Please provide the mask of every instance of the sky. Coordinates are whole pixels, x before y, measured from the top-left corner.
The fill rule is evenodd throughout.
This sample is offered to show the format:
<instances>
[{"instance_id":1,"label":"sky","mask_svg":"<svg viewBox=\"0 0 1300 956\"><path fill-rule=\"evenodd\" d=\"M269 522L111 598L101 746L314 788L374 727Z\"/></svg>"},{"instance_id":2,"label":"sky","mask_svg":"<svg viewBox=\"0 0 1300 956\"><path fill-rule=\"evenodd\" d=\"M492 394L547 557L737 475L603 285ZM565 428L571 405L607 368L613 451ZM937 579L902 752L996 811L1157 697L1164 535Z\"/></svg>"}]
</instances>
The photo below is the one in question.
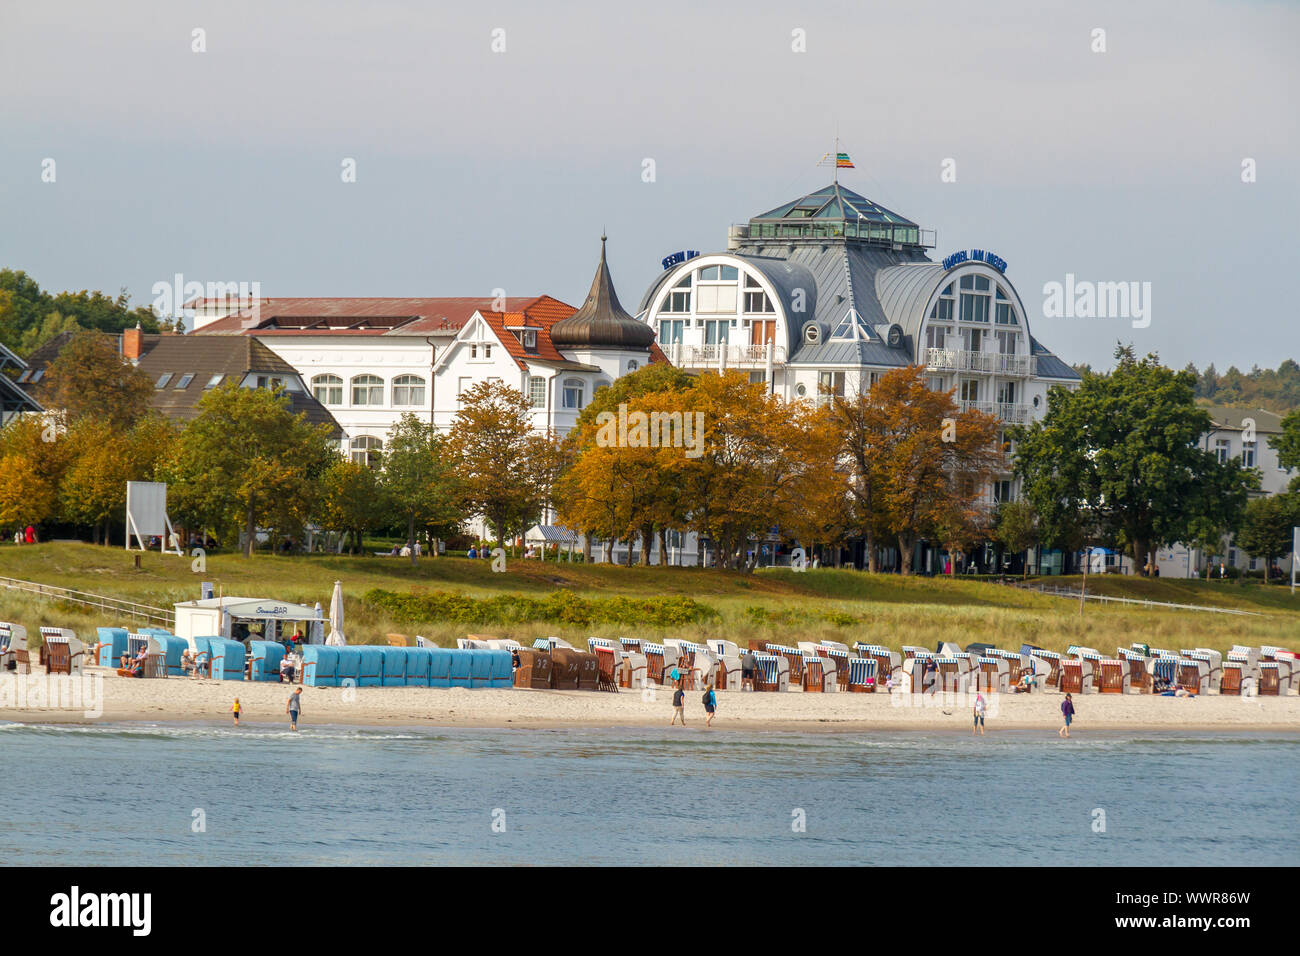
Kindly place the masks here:
<instances>
[{"instance_id":1,"label":"sky","mask_svg":"<svg viewBox=\"0 0 1300 956\"><path fill-rule=\"evenodd\" d=\"M49 291L126 288L135 304L150 304L156 282L259 282L263 296L472 296L549 294L578 306L586 295L606 231L610 266L622 303L632 312L672 251L725 249L728 226L829 183L831 171L816 164L838 139L857 167L840 173L843 184L936 232L935 260L970 247L996 251L1026 305L1033 335L1068 362L1108 368L1117 341L1174 365L1268 367L1300 355L1295 270L1300 202L1300 5L1295 2L934 2L567 2L368 2L0 0L0 266L24 270ZM1150 283L1150 319L1045 316L1045 285L1073 281Z\"/></svg>"}]
</instances>

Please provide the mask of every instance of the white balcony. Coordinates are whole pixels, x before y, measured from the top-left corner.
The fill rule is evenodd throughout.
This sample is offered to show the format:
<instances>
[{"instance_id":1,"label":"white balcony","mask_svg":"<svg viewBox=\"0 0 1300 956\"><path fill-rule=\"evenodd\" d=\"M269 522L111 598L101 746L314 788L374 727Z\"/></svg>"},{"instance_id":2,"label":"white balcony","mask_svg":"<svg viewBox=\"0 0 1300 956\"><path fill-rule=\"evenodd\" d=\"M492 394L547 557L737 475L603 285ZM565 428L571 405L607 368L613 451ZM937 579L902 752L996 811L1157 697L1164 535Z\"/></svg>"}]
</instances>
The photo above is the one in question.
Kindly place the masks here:
<instances>
[{"instance_id":1,"label":"white balcony","mask_svg":"<svg viewBox=\"0 0 1300 956\"><path fill-rule=\"evenodd\" d=\"M1018 377L1033 377L1036 373L1036 360L1034 356L1005 354L995 352L973 351L938 348L926 348L925 353L926 368L933 371L973 372Z\"/></svg>"},{"instance_id":2,"label":"white balcony","mask_svg":"<svg viewBox=\"0 0 1300 956\"><path fill-rule=\"evenodd\" d=\"M673 343L664 350L674 365L691 368L764 368L770 359L774 365L784 364L786 357L786 348L775 344L753 345L688 345L681 343Z\"/></svg>"},{"instance_id":3,"label":"white balcony","mask_svg":"<svg viewBox=\"0 0 1300 956\"><path fill-rule=\"evenodd\" d=\"M959 402L961 411L978 411L995 417L1005 422L1013 424L1026 424L1029 420L1029 405L1014 403L969 401L963 400Z\"/></svg>"}]
</instances>

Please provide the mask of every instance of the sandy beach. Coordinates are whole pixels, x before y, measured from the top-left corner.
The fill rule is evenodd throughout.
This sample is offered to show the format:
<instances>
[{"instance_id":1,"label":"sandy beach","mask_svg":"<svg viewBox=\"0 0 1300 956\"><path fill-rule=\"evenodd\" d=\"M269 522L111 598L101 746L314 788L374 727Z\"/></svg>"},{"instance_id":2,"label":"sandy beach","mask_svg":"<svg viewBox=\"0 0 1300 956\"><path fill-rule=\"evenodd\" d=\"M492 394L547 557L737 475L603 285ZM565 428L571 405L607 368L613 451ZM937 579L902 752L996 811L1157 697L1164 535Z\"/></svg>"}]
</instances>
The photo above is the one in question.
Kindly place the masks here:
<instances>
[{"instance_id":1,"label":"sandy beach","mask_svg":"<svg viewBox=\"0 0 1300 956\"><path fill-rule=\"evenodd\" d=\"M302 725L341 724L372 726L412 725L505 728L602 727L653 727L670 723L672 690L662 687L606 693L569 691L406 688L303 688ZM231 704L237 695L243 707L242 723L286 723L285 707L289 685L173 678L146 680L122 678L103 668L88 668L92 683L102 676L102 691L77 702L15 697L11 690L0 697L0 720L41 723L83 723L137 721L230 720ZM821 731L971 730L971 700L960 695L932 696L845 693L813 694L794 690L786 693L718 692L718 713L712 729ZM1220 697L1212 694L1193 699L1138 695L1076 695L1075 734L1086 734L1090 730L1187 730L1300 731L1300 695L1281 698ZM1005 729L1052 729L1059 727L1061 694L988 695L987 732ZM702 725L705 717L698 690L686 692L687 725Z\"/></svg>"}]
</instances>

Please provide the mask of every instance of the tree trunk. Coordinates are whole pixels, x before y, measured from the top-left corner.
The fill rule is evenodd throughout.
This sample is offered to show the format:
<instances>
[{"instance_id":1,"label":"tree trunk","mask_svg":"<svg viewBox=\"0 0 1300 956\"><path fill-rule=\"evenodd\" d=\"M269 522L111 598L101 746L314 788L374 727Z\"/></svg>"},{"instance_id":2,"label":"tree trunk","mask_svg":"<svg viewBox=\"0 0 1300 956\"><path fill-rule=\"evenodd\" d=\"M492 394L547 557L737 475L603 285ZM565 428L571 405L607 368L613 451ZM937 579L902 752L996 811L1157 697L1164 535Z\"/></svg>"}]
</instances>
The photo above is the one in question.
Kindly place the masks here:
<instances>
[{"instance_id":1,"label":"tree trunk","mask_svg":"<svg viewBox=\"0 0 1300 956\"><path fill-rule=\"evenodd\" d=\"M908 535L901 534L898 536L899 552L899 573L909 575L912 573L912 551L911 542Z\"/></svg>"},{"instance_id":2,"label":"tree trunk","mask_svg":"<svg viewBox=\"0 0 1300 956\"><path fill-rule=\"evenodd\" d=\"M408 513L408 546L411 565L415 567L418 563L416 556L415 541L415 531L414 524L415 524L414 512Z\"/></svg>"},{"instance_id":3,"label":"tree trunk","mask_svg":"<svg viewBox=\"0 0 1300 956\"><path fill-rule=\"evenodd\" d=\"M874 530L868 527L865 537L865 544L867 552L867 568L870 573L876 573L878 570L878 562L875 544Z\"/></svg>"},{"instance_id":4,"label":"tree trunk","mask_svg":"<svg viewBox=\"0 0 1300 956\"><path fill-rule=\"evenodd\" d=\"M251 498L246 511L246 534L245 553L244 555L247 559L252 557L256 539L255 535L256 529L254 501Z\"/></svg>"},{"instance_id":5,"label":"tree trunk","mask_svg":"<svg viewBox=\"0 0 1300 956\"><path fill-rule=\"evenodd\" d=\"M666 542L666 529L661 527L656 531L659 547L659 560L660 566L669 566L668 550Z\"/></svg>"}]
</instances>

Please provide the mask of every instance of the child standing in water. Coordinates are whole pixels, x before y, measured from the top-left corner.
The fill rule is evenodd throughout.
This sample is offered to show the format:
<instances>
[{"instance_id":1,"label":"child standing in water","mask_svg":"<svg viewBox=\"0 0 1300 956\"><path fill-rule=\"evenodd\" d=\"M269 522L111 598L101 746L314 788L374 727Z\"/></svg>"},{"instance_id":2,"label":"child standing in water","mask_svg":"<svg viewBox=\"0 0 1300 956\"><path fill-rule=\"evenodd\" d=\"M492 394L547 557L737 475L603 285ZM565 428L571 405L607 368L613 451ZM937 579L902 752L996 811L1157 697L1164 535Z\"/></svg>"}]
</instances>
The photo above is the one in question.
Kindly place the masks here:
<instances>
[{"instance_id":1,"label":"child standing in water","mask_svg":"<svg viewBox=\"0 0 1300 956\"><path fill-rule=\"evenodd\" d=\"M233 720L234 726L238 727L242 708L239 698L236 697L233 702L232 709Z\"/></svg>"}]
</instances>

